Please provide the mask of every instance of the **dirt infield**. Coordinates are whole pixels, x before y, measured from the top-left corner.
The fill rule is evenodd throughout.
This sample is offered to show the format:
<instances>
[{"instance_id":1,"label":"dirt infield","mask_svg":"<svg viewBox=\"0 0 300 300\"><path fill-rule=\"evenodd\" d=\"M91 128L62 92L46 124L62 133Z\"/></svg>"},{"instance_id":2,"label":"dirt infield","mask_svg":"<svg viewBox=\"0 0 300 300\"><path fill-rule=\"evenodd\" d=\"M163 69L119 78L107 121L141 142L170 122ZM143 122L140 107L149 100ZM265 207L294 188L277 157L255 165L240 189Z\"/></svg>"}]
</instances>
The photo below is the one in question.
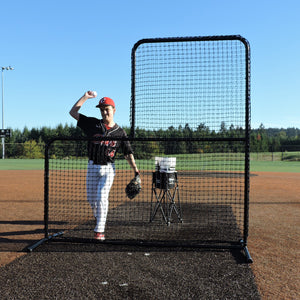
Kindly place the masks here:
<instances>
[{"instance_id":1,"label":"dirt infield","mask_svg":"<svg viewBox=\"0 0 300 300\"><path fill-rule=\"evenodd\" d=\"M252 269L255 275L258 287L264 299L300 299L300 279L299 275L300 265L300 210L300 173L256 173L259 175L251 178L250 205L250 221L249 246L254 262Z\"/></svg>"},{"instance_id":2,"label":"dirt infield","mask_svg":"<svg viewBox=\"0 0 300 300\"><path fill-rule=\"evenodd\" d=\"M300 173L269 173L255 172L255 176L251 176L249 247L254 263L251 267L255 276L256 283L263 299L300 299L300 283L298 272L300 268L299 255L300 230L299 225L300 189L299 183ZM0 267L25 254L22 250L34 241L43 237L43 171L0 171Z\"/></svg>"}]
</instances>

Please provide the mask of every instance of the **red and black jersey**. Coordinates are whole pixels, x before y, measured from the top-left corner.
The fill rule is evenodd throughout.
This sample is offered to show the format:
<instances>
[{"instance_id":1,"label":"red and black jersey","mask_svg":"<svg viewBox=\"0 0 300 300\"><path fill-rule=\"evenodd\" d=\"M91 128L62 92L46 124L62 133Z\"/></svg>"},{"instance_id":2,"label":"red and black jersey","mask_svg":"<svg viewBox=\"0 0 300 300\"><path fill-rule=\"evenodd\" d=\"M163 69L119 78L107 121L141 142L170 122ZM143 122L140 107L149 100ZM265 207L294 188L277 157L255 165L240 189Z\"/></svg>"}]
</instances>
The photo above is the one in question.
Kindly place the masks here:
<instances>
[{"instance_id":1,"label":"red and black jersey","mask_svg":"<svg viewBox=\"0 0 300 300\"><path fill-rule=\"evenodd\" d=\"M107 141L99 139L94 141L89 141L88 146L88 151L89 159L93 161L95 165L96 164L105 165L109 162L113 163L115 159L115 156L120 146L124 155L132 154L133 152L129 141L111 140ZM77 126L81 128L88 137L119 137L117 138L127 137L126 132L120 127L116 124L111 128L107 129L105 125L102 120L95 118L86 116L82 114L79 114L79 118Z\"/></svg>"}]
</instances>

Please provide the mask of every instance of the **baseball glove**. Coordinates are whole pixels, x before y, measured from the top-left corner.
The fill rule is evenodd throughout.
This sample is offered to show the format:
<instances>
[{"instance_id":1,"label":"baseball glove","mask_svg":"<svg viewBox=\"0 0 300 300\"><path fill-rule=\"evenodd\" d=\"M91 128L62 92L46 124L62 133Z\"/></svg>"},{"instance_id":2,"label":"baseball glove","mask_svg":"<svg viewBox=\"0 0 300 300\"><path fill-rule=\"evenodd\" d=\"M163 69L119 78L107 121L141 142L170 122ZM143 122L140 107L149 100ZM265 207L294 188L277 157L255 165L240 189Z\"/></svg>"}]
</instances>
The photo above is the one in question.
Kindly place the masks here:
<instances>
[{"instance_id":1,"label":"baseball glove","mask_svg":"<svg viewBox=\"0 0 300 300\"><path fill-rule=\"evenodd\" d=\"M141 185L141 180L139 175L136 175L128 184L125 189L126 194L129 199L132 199L138 195L142 188Z\"/></svg>"}]
</instances>

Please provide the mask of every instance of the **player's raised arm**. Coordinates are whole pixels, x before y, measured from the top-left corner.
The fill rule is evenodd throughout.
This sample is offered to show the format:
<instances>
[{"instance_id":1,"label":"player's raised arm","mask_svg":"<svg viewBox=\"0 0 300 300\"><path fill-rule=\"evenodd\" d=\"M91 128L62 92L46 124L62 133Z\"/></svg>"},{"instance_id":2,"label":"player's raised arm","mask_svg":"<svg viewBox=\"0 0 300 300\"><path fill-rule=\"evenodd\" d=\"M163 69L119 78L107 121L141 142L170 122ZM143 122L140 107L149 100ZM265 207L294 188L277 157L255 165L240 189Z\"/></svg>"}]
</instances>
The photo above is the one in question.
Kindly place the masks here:
<instances>
[{"instance_id":1,"label":"player's raised arm","mask_svg":"<svg viewBox=\"0 0 300 300\"><path fill-rule=\"evenodd\" d=\"M79 119L79 111L81 107L85 102L87 100L91 98L95 98L97 95L97 93L92 91L87 91L74 105L70 111L71 112L69 112L72 117L78 121Z\"/></svg>"}]
</instances>

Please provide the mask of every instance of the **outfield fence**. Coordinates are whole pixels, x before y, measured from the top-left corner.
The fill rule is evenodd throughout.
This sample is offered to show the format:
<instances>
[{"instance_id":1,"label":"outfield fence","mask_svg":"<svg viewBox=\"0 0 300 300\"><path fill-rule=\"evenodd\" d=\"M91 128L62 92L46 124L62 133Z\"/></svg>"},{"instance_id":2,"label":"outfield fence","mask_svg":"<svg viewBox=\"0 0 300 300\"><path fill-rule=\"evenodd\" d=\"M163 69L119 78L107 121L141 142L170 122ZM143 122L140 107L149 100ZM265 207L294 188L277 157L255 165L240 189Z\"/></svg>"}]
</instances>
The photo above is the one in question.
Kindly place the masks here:
<instances>
[{"instance_id":1,"label":"outfield fence","mask_svg":"<svg viewBox=\"0 0 300 300\"><path fill-rule=\"evenodd\" d=\"M6 149L5 153L5 157L9 159L44 159L45 143L31 143L5 143ZM257 152L250 152L250 161L300 161L300 145L282 146L281 151ZM206 153L208 147L207 142L204 146L202 142L201 146L195 147L191 151L190 153L184 153L191 155L198 155L200 152L204 158L207 154ZM57 158L66 159L71 159L71 153L65 152L65 149L52 150L52 155ZM152 142L149 148L143 149L143 156L147 157L151 157L153 153L147 152L149 149L153 149L155 142ZM215 153L222 155L222 149ZM87 157L87 152L85 148L85 152L84 156ZM2 145L0 141L0 148L2 148ZM143 158L138 156L138 159ZM215 150L212 148L211 152ZM84 143L83 146L84 149Z\"/></svg>"},{"instance_id":2,"label":"outfield fence","mask_svg":"<svg viewBox=\"0 0 300 300\"><path fill-rule=\"evenodd\" d=\"M39 159L44 158L45 147L45 143L38 143L34 140L30 140L22 143L16 143L6 142L5 145L5 157L8 158L16 158L35 159ZM0 143L1 147L2 149L2 143Z\"/></svg>"}]
</instances>

